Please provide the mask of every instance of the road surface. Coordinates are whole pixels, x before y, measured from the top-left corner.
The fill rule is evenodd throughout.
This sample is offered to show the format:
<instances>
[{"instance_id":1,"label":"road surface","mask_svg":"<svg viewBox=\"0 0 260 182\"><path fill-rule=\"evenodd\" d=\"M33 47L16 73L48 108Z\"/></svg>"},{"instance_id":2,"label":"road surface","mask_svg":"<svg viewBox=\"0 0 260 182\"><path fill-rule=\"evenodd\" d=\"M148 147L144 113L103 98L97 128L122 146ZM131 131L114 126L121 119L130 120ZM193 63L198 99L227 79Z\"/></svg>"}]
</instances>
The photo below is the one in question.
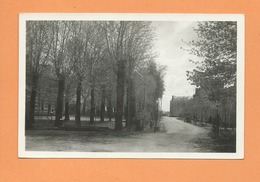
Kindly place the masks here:
<instances>
[{"instance_id":1,"label":"road surface","mask_svg":"<svg viewBox=\"0 0 260 182\"><path fill-rule=\"evenodd\" d=\"M26 137L26 150L33 151L75 151L98 152L213 152L211 141L208 135L210 130L181 121L175 118L163 117L163 118L160 124L160 131L155 133L151 132L121 132L90 132L82 131L38 130L30 131Z\"/></svg>"}]
</instances>

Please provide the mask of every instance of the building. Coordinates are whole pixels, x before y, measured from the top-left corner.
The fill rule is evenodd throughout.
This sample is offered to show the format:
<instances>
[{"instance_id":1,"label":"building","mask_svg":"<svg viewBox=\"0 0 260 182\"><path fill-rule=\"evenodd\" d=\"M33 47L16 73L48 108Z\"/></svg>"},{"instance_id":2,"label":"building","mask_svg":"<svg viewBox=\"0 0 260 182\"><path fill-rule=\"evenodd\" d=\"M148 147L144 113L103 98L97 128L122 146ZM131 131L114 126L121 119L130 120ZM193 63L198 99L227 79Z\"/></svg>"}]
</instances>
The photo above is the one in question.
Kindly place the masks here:
<instances>
[{"instance_id":1,"label":"building","mask_svg":"<svg viewBox=\"0 0 260 182\"><path fill-rule=\"evenodd\" d=\"M170 102L170 116L173 117L183 116L187 113L185 113L185 109L187 105L189 100L190 100L190 97L176 96L172 96L172 98Z\"/></svg>"},{"instance_id":2,"label":"building","mask_svg":"<svg viewBox=\"0 0 260 182\"><path fill-rule=\"evenodd\" d=\"M35 115L47 115L51 110L55 110L58 86L58 82L54 75L51 72L51 66L49 65L45 65L43 69L43 72L38 82L37 93L35 101ZM31 67L27 66L26 71L26 107L29 108L31 93L32 86L30 76L30 68Z\"/></svg>"}]
</instances>

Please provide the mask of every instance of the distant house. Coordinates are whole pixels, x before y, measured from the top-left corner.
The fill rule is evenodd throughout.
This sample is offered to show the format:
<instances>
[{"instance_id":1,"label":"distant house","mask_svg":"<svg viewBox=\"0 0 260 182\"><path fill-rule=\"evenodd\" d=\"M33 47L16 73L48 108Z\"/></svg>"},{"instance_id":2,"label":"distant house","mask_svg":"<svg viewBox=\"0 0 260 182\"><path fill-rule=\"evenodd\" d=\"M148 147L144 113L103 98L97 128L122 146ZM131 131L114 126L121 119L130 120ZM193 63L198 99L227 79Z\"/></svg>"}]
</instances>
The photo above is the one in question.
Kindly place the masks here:
<instances>
[{"instance_id":1,"label":"distant house","mask_svg":"<svg viewBox=\"0 0 260 182\"><path fill-rule=\"evenodd\" d=\"M191 97L176 96L172 96L172 98L170 102L170 115L171 117L184 116L185 114L185 108L188 103L188 102L190 98Z\"/></svg>"},{"instance_id":2,"label":"distant house","mask_svg":"<svg viewBox=\"0 0 260 182\"><path fill-rule=\"evenodd\" d=\"M51 110L55 110L57 93L58 87L58 82L54 75L51 72L51 70L50 65L45 65L44 68L43 72L39 80L38 86L37 89L37 93L35 103L35 115L45 115L51 111ZM26 74L27 78L26 83L26 107L29 107L30 100L32 87L30 76L30 68L28 64L27 63Z\"/></svg>"}]
</instances>

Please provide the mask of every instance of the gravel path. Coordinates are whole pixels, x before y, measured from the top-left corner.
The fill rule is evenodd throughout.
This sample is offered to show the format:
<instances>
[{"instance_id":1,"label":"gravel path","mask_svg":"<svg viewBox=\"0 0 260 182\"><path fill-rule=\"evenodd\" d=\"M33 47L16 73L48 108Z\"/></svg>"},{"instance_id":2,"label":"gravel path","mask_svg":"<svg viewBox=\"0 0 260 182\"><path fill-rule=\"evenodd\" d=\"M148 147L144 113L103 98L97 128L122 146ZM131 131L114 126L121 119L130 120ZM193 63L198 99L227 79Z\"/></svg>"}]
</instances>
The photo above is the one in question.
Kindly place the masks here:
<instances>
[{"instance_id":1,"label":"gravel path","mask_svg":"<svg viewBox=\"0 0 260 182\"><path fill-rule=\"evenodd\" d=\"M208 134L210 130L190 124L186 123L175 118L164 117L160 124L160 132L153 133L152 131L148 132L112 132L114 131L103 132L70 131L54 130L36 130L28 132L26 136L26 150L31 151L75 151L98 152L213 152Z\"/></svg>"}]
</instances>

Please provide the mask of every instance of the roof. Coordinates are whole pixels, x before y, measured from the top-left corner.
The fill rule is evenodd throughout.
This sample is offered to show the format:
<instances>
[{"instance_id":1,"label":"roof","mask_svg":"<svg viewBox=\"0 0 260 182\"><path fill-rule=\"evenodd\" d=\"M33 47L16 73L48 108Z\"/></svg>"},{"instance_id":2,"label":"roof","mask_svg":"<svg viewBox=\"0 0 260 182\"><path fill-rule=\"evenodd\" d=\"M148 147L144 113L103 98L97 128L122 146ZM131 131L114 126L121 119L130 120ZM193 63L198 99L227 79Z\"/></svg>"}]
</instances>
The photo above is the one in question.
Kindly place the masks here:
<instances>
[{"instance_id":1,"label":"roof","mask_svg":"<svg viewBox=\"0 0 260 182\"><path fill-rule=\"evenodd\" d=\"M171 102L175 101L174 102L188 101L189 101L191 97L187 96L172 96Z\"/></svg>"}]
</instances>

